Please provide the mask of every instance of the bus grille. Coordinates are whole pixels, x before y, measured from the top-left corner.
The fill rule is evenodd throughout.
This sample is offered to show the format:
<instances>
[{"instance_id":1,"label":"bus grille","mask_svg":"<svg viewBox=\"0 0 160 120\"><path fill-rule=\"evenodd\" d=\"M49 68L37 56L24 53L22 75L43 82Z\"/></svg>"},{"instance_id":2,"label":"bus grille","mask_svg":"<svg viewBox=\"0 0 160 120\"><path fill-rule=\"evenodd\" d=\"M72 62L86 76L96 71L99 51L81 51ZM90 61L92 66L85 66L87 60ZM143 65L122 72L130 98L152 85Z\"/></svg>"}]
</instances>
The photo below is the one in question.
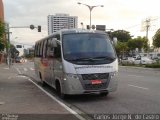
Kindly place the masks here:
<instances>
[{"instance_id":1,"label":"bus grille","mask_svg":"<svg viewBox=\"0 0 160 120\"><path fill-rule=\"evenodd\" d=\"M107 83L104 83L100 84L93 84L95 85L91 84L85 84L85 90L93 90L106 89L107 85Z\"/></svg>"},{"instance_id":2,"label":"bus grille","mask_svg":"<svg viewBox=\"0 0 160 120\"><path fill-rule=\"evenodd\" d=\"M82 79L85 80L90 80L103 79L108 79L109 75L109 73L96 73L94 74L82 74Z\"/></svg>"}]
</instances>

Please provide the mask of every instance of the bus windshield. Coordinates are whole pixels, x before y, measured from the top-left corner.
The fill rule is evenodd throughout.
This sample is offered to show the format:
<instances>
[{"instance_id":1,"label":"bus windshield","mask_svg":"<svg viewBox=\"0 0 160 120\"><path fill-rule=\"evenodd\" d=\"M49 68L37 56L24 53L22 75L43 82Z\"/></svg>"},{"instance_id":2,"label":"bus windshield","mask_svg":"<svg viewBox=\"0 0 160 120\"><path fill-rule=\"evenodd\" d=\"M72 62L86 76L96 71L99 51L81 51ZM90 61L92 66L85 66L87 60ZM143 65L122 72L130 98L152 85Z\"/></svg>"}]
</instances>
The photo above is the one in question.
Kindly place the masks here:
<instances>
[{"instance_id":1,"label":"bus windshield","mask_svg":"<svg viewBox=\"0 0 160 120\"><path fill-rule=\"evenodd\" d=\"M76 34L64 34L63 37L62 46L63 44L63 51L64 59L71 62L76 63L92 63L93 65L93 61L96 64L100 64L109 63L113 62L116 58L116 55L115 50L114 50L109 38L107 35L98 33L78 33Z\"/></svg>"}]
</instances>

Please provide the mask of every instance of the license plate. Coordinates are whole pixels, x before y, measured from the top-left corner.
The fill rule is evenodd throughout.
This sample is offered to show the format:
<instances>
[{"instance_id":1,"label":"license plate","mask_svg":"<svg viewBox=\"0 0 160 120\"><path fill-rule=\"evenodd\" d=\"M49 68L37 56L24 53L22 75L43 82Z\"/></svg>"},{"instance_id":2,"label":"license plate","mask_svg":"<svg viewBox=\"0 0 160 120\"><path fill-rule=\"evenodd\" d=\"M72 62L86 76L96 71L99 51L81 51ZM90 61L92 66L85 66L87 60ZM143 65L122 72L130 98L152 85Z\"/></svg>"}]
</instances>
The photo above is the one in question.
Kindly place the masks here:
<instances>
[{"instance_id":1,"label":"license plate","mask_svg":"<svg viewBox=\"0 0 160 120\"><path fill-rule=\"evenodd\" d=\"M91 80L91 84L94 84L92 85L97 84L101 84L103 82L100 80Z\"/></svg>"}]
</instances>

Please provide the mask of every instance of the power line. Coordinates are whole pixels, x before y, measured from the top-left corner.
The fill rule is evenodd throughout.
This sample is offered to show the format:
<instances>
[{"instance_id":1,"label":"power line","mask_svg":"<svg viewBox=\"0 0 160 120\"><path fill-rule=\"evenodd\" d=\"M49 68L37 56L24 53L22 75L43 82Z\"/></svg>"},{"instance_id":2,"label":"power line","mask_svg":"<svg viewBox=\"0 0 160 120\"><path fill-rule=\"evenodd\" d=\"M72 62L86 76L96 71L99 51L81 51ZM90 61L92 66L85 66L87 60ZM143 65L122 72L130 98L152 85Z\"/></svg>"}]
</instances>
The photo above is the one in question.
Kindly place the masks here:
<instances>
[{"instance_id":1,"label":"power line","mask_svg":"<svg viewBox=\"0 0 160 120\"><path fill-rule=\"evenodd\" d=\"M131 29L141 25L142 24L136 24L131 26L130 26L124 29ZM160 17L155 17L157 18L152 18L154 19L149 18L151 23L152 20L153 21L160 19ZM147 19L146 18L146 20L147 20Z\"/></svg>"},{"instance_id":2,"label":"power line","mask_svg":"<svg viewBox=\"0 0 160 120\"><path fill-rule=\"evenodd\" d=\"M141 24L137 24L126 28L124 29L129 29L139 26Z\"/></svg>"}]
</instances>

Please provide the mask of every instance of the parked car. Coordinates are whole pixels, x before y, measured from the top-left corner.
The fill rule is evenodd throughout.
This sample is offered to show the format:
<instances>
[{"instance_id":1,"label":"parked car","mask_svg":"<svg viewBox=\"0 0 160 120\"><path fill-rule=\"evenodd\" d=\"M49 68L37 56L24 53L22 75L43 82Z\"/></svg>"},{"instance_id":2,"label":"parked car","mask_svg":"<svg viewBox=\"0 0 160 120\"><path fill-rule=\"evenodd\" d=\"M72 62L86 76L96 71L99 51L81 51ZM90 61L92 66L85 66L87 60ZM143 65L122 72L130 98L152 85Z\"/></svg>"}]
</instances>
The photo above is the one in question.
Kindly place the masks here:
<instances>
[{"instance_id":1,"label":"parked car","mask_svg":"<svg viewBox=\"0 0 160 120\"><path fill-rule=\"evenodd\" d=\"M160 53L152 52L153 53L149 53L149 57L153 60L160 60Z\"/></svg>"},{"instance_id":2,"label":"parked car","mask_svg":"<svg viewBox=\"0 0 160 120\"><path fill-rule=\"evenodd\" d=\"M21 63L21 59L23 58L20 57L16 57L15 60L16 63Z\"/></svg>"},{"instance_id":3,"label":"parked car","mask_svg":"<svg viewBox=\"0 0 160 120\"><path fill-rule=\"evenodd\" d=\"M151 64L155 62L151 59L147 57L138 57L140 58L136 58L134 62L134 64Z\"/></svg>"},{"instance_id":4,"label":"parked car","mask_svg":"<svg viewBox=\"0 0 160 120\"><path fill-rule=\"evenodd\" d=\"M132 57L125 57L127 58L123 58L121 61L122 64L134 64L135 59Z\"/></svg>"}]
</instances>

